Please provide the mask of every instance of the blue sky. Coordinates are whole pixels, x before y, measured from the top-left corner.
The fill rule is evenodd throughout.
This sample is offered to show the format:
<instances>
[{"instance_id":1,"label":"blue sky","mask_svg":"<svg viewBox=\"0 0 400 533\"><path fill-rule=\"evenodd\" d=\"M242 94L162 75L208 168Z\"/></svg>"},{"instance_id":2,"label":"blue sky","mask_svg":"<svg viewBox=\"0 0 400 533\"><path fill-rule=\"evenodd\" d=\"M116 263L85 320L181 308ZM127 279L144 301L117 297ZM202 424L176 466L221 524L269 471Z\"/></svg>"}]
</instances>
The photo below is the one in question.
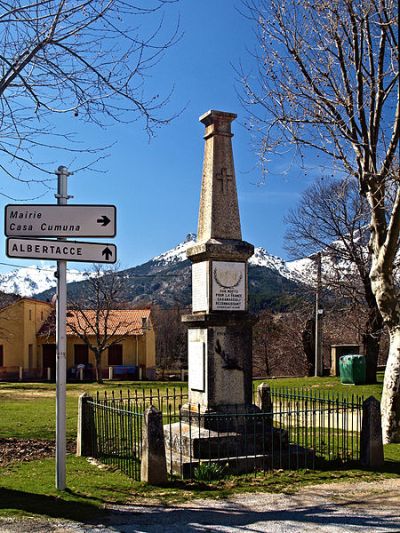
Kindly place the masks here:
<instances>
[{"instance_id":1,"label":"blue sky","mask_svg":"<svg viewBox=\"0 0 400 533\"><path fill-rule=\"evenodd\" d=\"M156 138L149 141L140 121L129 125L121 124L104 129L81 125L76 119L72 125L79 137L99 145L114 142L109 157L100 163L101 173L81 171L69 179L69 193L75 197L70 203L113 204L117 206L118 233L114 241L118 247L119 262L121 269L134 266L178 244L188 232L196 232L204 144L203 137L204 126L198 122L198 117L208 110L213 109L237 113L239 118L233 124L233 144L243 238L257 246L265 247L272 254L286 258L283 240L284 231L283 218L289 208L295 206L307 182L301 170L289 169L284 159L272 161L273 172L262 187L257 185L261 176L250 134L242 125L245 115L237 96L238 85L234 68L240 61L250 72L254 67L249 51L255 44L252 25L238 11L240 0L183 0L169 7L165 22L165 28L173 27L179 15L182 38L149 74L147 91L167 94L174 85L174 92L167 113L184 108L180 116L169 125L158 130ZM61 163L73 169L81 164L69 155L60 155L60 159L54 162L54 169ZM2 246L0 262L25 266L35 262L7 258ZM2 186L8 194L20 197L22 193L12 182ZM55 203L53 190L37 202ZM70 267L86 268L91 266L70 263ZM2 208L10 200L0 199ZM29 191L23 191L24 197L29 198ZM1 271L11 270L6 264Z\"/></svg>"}]
</instances>

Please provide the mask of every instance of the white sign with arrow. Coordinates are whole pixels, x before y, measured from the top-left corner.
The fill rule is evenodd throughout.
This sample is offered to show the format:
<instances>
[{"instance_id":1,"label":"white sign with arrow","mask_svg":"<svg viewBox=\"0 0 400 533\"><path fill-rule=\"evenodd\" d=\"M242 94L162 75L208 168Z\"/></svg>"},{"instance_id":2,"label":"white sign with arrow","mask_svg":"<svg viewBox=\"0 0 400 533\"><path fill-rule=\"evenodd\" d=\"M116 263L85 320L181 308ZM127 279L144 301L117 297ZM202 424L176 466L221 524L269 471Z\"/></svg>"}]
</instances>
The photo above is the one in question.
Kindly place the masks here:
<instances>
[{"instance_id":1,"label":"white sign with arrow","mask_svg":"<svg viewBox=\"0 0 400 533\"><path fill-rule=\"evenodd\" d=\"M116 233L116 207L112 205L57 205L37 204L33 205L15 204L8 204L5 209L5 234L9 237L105 237L114 237Z\"/></svg>"},{"instance_id":2,"label":"white sign with arrow","mask_svg":"<svg viewBox=\"0 0 400 533\"><path fill-rule=\"evenodd\" d=\"M7 248L6 252L8 257L37 259L58 260L81 262L108 263L112 264L116 262L116 246L113 244L94 243L71 241L61 241L38 239L9 238L7 241Z\"/></svg>"}]
</instances>

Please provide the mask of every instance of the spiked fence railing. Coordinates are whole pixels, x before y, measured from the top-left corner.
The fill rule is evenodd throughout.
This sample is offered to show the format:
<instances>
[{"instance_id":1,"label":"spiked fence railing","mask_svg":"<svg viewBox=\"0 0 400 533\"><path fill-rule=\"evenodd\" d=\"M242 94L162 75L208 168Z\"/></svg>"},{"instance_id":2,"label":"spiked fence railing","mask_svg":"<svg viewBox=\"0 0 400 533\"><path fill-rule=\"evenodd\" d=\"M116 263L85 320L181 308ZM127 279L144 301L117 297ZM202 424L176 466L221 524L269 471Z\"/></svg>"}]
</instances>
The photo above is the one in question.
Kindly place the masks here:
<instances>
[{"instance_id":1,"label":"spiked fence railing","mask_svg":"<svg viewBox=\"0 0 400 533\"><path fill-rule=\"evenodd\" d=\"M85 401L83 419L86 425L85 438L90 441L86 447L94 457L105 463L114 465L136 480L140 480L140 462L142 450L142 430L145 409L151 405L163 413L167 461L171 476L178 474L185 477L195 477L198 469L204 463L220 465L225 472L238 473L243 471L266 472L274 468L315 468L325 465L358 461L360 456L360 435L362 420L362 398L357 396L339 398L329 394L313 393L306 389L271 388L272 410L268 412L250 409L246 413L233 411L228 414L203 414L198 406L192 406L188 416L181 408L188 398L186 390L182 388L167 389L145 389L116 394L97 396ZM172 438L186 444L176 452Z\"/></svg>"}]
</instances>

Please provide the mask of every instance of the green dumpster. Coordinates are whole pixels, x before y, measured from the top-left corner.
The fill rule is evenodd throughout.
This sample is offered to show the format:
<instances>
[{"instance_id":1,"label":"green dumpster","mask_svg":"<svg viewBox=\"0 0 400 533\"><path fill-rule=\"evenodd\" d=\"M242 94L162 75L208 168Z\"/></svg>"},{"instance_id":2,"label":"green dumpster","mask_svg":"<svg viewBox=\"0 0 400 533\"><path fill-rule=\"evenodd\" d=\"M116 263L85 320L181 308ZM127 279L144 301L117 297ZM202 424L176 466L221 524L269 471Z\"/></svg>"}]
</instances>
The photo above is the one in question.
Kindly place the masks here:
<instances>
[{"instance_id":1,"label":"green dumpster","mask_svg":"<svg viewBox=\"0 0 400 533\"><path fill-rule=\"evenodd\" d=\"M365 356L358 354L352 354L350 355L344 355L339 358L339 365L340 379L342 384L364 384L366 380L366 365Z\"/></svg>"}]
</instances>

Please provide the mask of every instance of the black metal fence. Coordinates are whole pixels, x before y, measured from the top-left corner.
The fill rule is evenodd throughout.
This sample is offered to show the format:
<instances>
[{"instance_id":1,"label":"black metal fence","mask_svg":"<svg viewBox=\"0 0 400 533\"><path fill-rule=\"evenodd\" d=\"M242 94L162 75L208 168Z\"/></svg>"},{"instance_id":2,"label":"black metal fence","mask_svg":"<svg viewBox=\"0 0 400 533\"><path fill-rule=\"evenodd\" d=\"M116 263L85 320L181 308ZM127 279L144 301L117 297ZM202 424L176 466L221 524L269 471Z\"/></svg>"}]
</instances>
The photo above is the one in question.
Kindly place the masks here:
<instances>
[{"instance_id":1,"label":"black metal fence","mask_svg":"<svg viewBox=\"0 0 400 533\"><path fill-rule=\"evenodd\" d=\"M88 398L83 405L82 417L85 428L83 437L86 441L83 446L91 456L106 464L114 465L129 476L136 480L140 480L140 463L142 451L142 429L144 413L147 408L152 405L165 414L177 411L179 406L187 399L187 392L182 388L174 388L172 389L145 389L123 392L107 394L106 391L101 397L98 392L95 398Z\"/></svg>"},{"instance_id":2,"label":"black metal fence","mask_svg":"<svg viewBox=\"0 0 400 533\"><path fill-rule=\"evenodd\" d=\"M319 465L323 461L333 461L337 462L358 461L360 457L360 437L362 422L362 412L363 396L353 395L349 397L342 395L328 393L315 392L303 389L271 388L271 396L274 413L274 424L287 429L289 433L289 440L307 448L311 448Z\"/></svg>"},{"instance_id":3,"label":"black metal fence","mask_svg":"<svg viewBox=\"0 0 400 533\"><path fill-rule=\"evenodd\" d=\"M85 447L90 455L105 463L114 465L136 480L140 480L140 463L142 451L142 436L144 412L151 405L163 413L163 419L167 464L170 475L188 478L199 476L205 465L213 465L215 473L266 472L275 468L307 468L312 469L326 465L358 461L360 456L360 436L362 420L362 397L340 398L329 394L313 393L309 390L271 389L272 408L267 413L255 408L248 408L245 412L233 409L227 414L204 413L200 406L182 407L187 401L187 392L182 388L168 389L142 389L125 394L97 396L86 401L82 415L85 426L84 437L87 441Z\"/></svg>"}]
</instances>

